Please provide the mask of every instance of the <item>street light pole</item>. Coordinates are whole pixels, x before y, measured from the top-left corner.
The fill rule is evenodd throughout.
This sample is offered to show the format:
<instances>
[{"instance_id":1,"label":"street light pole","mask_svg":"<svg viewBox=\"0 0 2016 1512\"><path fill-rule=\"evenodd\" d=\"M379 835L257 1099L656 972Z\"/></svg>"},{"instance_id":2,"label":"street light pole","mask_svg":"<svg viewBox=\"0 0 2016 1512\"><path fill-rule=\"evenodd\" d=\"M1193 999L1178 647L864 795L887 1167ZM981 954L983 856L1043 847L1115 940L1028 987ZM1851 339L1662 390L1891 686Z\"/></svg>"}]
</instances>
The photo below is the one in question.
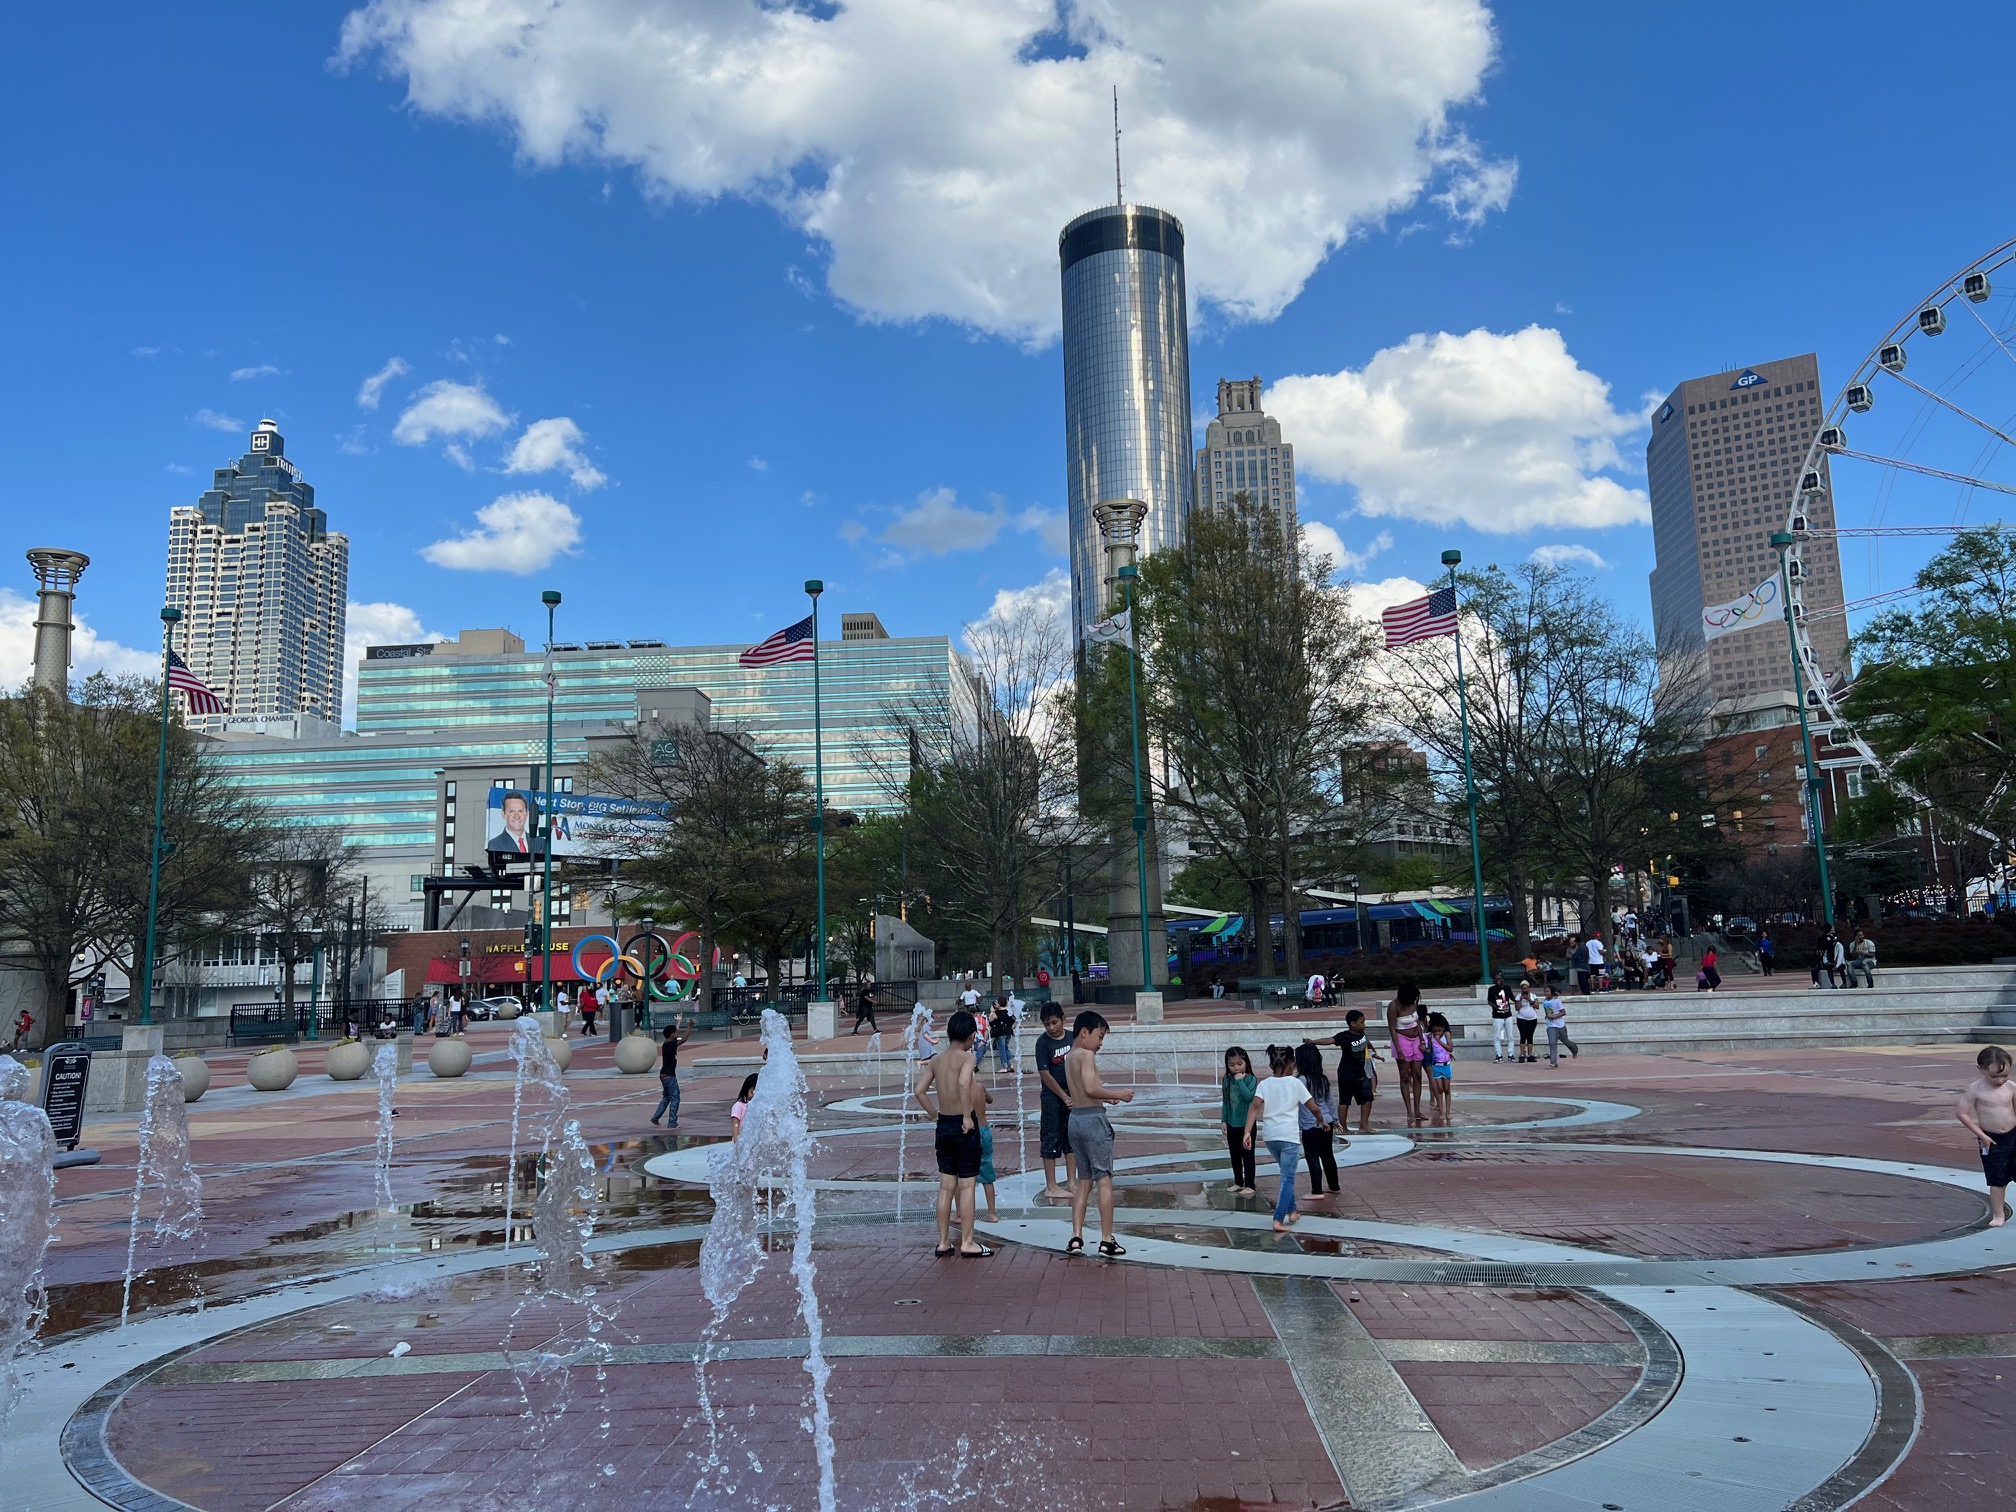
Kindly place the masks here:
<instances>
[{"instance_id":1,"label":"street light pole","mask_svg":"<svg viewBox=\"0 0 2016 1512\"><path fill-rule=\"evenodd\" d=\"M555 613L563 597L557 590L545 590L541 596L548 613L545 674L547 697L545 752L545 799L541 823L543 876L541 898L541 961L542 1008L549 1016L554 1011L551 904L553 838L554 770L554 711L557 692L557 676L553 660ZM554 1024L556 1032L565 1033L562 1026Z\"/></svg>"},{"instance_id":2,"label":"street light pole","mask_svg":"<svg viewBox=\"0 0 2016 1512\"><path fill-rule=\"evenodd\" d=\"M1488 988L1492 983L1481 860L1481 848L1478 817L1478 795L1474 775L1462 654L1462 636L1459 619L1454 637L1468 822L1473 864L1473 918L1480 959L1480 985ZM1455 605L1457 590L1457 569L1462 559L1460 550L1450 549L1441 554L1442 563L1448 567L1451 599Z\"/></svg>"},{"instance_id":3,"label":"street light pole","mask_svg":"<svg viewBox=\"0 0 2016 1512\"><path fill-rule=\"evenodd\" d=\"M825 865L825 823L823 791L823 734L822 730L818 617L819 598L823 591L823 581L806 580L804 589L812 601L812 623L815 747L815 830L817 918L815 999L827 1001L827 943Z\"/></svg>"},{"instance_id":4,"label":"street light pole","mask_svg":"<svg viewBox=\"0 0 2016 1512\"><path fill-rule=\"evenodd\" d=\"M1132 826L1137 838L1137 878L1139 893L1143 991L1154 992L1154 953L1151 949L1146 841L1147 812L1143 796L1140 729L1137 686L1138 642L1134 612L1138 567L1130 562L1119 567L1116 574L1125 591L1128 622L1128 658L1132 755L1133 807Z\"/></svg>"},{"instance_id":5,"label":"street light pole","mask_svg":"<svg viewBox=\"0 0 2016 1512\"><path fill-rule=\"evenodd\" d=\"M1809 821L1816 851L1823 916L1828 930L1834 929L1835 917L1827 857L1820 792L1821 785L1815 760L1806 703L1803 663L1799 648L1791 589L1787 551L1797 540L1790 532L1779 531L1771 534L1770 543L1779 557L1780 581L1791 653L1804 763Z\"/></svg>"},{"instance_id":6,"label":"street light pole","mask_svg":"<svg viewBox=\"0 0 2016 1512\"><path fill-rule=\"evenodd\" d=\"M148 898L143 950L135 983L129 984L129 1013L135 991L140 995L140 1024L152 1025L152 988L157 932L160 874L164 840L165 788L170 700L170 674L171 639L174 627L182 617L180 609L165 605L159 613L164 626L155 808L151 839Z\"/></svg>"}]
</instances>

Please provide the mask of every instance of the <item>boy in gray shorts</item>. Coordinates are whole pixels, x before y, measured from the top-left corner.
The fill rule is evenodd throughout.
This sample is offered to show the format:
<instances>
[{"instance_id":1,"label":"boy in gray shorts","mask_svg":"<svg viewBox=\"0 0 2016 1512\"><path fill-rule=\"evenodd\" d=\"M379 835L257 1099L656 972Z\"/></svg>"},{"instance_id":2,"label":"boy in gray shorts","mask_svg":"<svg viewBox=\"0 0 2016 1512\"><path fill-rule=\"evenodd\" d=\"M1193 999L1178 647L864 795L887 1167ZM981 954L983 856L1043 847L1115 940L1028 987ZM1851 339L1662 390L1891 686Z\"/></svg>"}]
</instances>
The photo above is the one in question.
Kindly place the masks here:
<instances>
[{"instance_id":1,"label":"boy in gray shorts","mask_svg":"<svg viewBox=\"0 0 2016 1512\"><path fill-rule=\"evenodd\" d=\"M1072 1046L1063 1063L1069 1104L1068 1143L1077 1163L1072 1192L1072 1236L1066 1247L1067 1255L1084 1252L1083 1230L1088 1204L1096 1186L1102 1232L1100 1255L1115 1259L1126 1253L1114 1238L1113 1157L1113 1131L1105 1110L1108 1104L1132 1101L1132 1089L1108 1088L1100 1079L1095 1057L1110 1027L1100 1014L1087 1010L1075 1019Z\"/></svg>"}]
</instances>

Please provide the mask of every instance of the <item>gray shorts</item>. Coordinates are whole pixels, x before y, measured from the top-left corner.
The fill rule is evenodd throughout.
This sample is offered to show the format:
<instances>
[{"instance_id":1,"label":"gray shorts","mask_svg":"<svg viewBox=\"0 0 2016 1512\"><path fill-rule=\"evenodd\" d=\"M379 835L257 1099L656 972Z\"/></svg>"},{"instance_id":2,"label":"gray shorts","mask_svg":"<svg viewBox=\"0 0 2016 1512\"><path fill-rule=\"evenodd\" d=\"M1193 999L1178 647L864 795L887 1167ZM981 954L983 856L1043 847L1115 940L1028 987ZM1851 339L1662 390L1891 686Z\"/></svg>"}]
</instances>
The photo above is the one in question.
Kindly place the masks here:
<instances>
[{"instance_id":1,"label":"gray shorts","mask_svg":"<svg viewBox=\"0 0 2016 1512\"><path fill-rule=\"evenodd\" d=\"M1096 1180L1110 1177L1113 1173L1114 1132L1103 1108L1072 1108L1069 1114L1068 1129L1069 1147L1077 1162L1077 1177L1082 1180Z\"/></svg>"}]
</instances>

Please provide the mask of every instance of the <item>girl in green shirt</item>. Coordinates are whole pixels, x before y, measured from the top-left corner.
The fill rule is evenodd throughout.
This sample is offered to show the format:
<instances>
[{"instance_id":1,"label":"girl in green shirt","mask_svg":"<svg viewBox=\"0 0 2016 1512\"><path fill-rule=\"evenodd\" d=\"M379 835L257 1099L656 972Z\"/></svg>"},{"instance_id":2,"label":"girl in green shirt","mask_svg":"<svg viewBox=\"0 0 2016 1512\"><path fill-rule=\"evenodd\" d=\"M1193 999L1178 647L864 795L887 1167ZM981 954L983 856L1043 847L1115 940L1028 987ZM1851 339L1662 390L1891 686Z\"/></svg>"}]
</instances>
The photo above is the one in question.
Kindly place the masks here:
<instances>
[{"instance_id":1,"label":"girl in green shirt","mask_svg":"<svg viewBox=\"0 0 2016 1512\"><path fill-rule=\"evenodd\" d=\"M1254 1151L1246 1143L1245 1128L1257 1083L1248 1055L1241 1047L1234 1046L1225 1050L1221 1094L1222 1116L1233 1169L1232 1194L1254 1196L1257 1191Z\"/></svg>"}]
</instances>

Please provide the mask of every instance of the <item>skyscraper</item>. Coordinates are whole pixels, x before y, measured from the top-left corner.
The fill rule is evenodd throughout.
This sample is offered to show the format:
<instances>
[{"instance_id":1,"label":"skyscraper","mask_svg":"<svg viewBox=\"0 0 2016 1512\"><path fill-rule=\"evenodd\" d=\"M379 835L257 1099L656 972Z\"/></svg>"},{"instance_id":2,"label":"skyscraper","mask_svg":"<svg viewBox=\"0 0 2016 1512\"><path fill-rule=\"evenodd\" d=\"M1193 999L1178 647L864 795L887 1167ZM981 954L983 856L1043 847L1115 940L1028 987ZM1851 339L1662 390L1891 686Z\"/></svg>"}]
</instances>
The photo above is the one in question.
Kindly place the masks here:
<instances>
[{"instance_id":1,"label":"skyscraper","mask_svg":"<svg viewBox=\"0 0 2016 1512\"><path fill-rule=\"evenodd\" d=\"M329 533L324 512L314 505L314 490L284 453L284 440L273 420L260 420L238 462L214 471L212 487L193 505L171 509L166 602L184 614L171 633L171 645L199 678L221 697L234 720L304 715L340 723L347 584L347 537ZM199 728L219 727L227 716L196 716L190 723Z\"/></svg>"},{"instance_id":2,"label":"skyscraper","mask_svg":"<svg viewBox=\"0 0 2016 1512\"><path fill-rule=\"evenodd\" d=\"M1239 493L1246 493L1254 506L1275 509L1281 516L1285 532L1292 538L1297 528L1296 497L1293 446L1282 442L1279 422L1261 412L1262 382L1257 376L1249 380L1218 380L1218 416L1207 426L1204 446L1197 451L1193 495L1197 505L1229 505Z\"/></svg>"},{"instance_id":3,"label":"skyscraper","mask_svg":"<svg viewBox=\"0 0 2016 1512\"><path fill-rule=\"evenodd\" d=\"M1768 537L1787 528L1802 464L1825 414L1814 353L1684 381L1655 414L1646 456L1656 562L1650 577L1655 632L1661 652L1706 654L1708 697L1717 702L1792 690L1792 666L1782 610L1752 627L1706 641L1700 616L1704 606L1732 601L1777 574L1778 557ZM1830 534L1803 543L1801 587L1808 631L1821 667L1829 678L1845 675L1849 662L1839 551ZM1804 509L1812 530L1830 530L1836 522L1825 456L1818 465L1822 489Z\"/></svg>"},{"instance_id":4,"label":"skyscraper","mask_svg":"<svg viewBox=\"0 0 2016 1512\"><path fill-rule=\"evenodd\" d=\"M1104 551L1092 508L1103 501L1136 498L1149 506L1139 539L1144 556L1182 539L1191 505L1191 423L1183 233L1179 220L1163 211L1140 205L1112 204L1085 213L1070 221L1060 235L1068 502L1074 629L1079 634L1105 610Z\"/></svg>"}]
</instances>

